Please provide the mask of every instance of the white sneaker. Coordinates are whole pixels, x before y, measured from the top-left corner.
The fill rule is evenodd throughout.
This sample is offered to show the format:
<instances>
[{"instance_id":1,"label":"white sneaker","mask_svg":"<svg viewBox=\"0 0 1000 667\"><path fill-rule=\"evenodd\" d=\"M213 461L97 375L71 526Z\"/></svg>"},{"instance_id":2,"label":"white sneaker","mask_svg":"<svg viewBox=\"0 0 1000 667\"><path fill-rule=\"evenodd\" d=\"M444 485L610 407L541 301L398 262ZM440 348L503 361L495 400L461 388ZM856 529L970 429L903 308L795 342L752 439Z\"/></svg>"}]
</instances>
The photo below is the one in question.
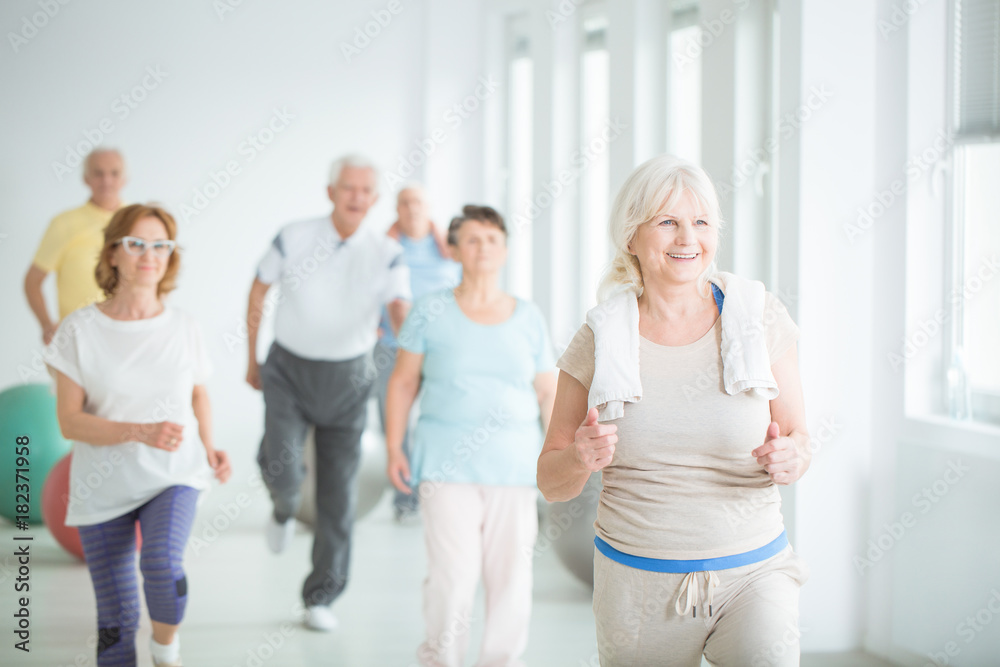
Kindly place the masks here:
<instances>
[{"instance_id":1,"label":"white sneaker","mask_svg":"<svg viewBox=\"0 0 1000 667\"><path fill-rule=\"evenodd\" d=\"M277 522L273 515L269 518L266 530L266 538L268 547L273 553L278 554L282 553L288 546L291 542L294 535L295 527L295 518L289 518L284 524Z\"/></svg>"},{"instance_id":2,"label":"white sneaker","mask_svg":"<svg viewBox=\"0 0 1000 667\"><path fill-rule=\"evenodd\" d=\"M178 657L176 661L164 662L157 661L154 656L153 661L154 667L183 667L179 657Z\"/></svg>"},{"instance_id":3,"label":"white sneaker","mask_svg":"<svg viewBox=\"0 0 1000 667\"><path fill-rule=\"evenodd\" d=\"M183 667L179 655L179 638L175 635L174 641L168 645L159 645L152 637L150 640L150 645L154 667Z\"/></svg>"},{"instance_id":4,"label":"white sneaker","mask_svg":"<svg viewBox=\"0 0 1000 667\"><path fill-rule=\"evenodd\" d=\"M328 606L311 606L307 608L304 622L307 628L317 631L328 632L337 628L338 624L337 619Z\"/></svg>"}]
</instances>

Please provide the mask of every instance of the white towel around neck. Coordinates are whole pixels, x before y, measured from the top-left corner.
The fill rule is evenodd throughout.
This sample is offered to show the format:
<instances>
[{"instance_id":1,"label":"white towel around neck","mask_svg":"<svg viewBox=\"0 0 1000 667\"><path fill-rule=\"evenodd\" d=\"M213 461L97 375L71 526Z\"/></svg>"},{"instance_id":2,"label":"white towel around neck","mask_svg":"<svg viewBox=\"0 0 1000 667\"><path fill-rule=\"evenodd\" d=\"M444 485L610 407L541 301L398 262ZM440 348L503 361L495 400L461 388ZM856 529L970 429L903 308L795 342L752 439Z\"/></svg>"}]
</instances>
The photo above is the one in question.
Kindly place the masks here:
<instances>
[{"instance_id":1,"label":"white towel around neck","mask_svg":"<svg viewBox=\"0 0 1000 667\"><path fill-rule=\"evenodd\" d=\"M600 421L614 420L624 416L624 403L641 401L642 391L639 370L639 315L636 294L633 289L624 289L588 311L586 321L594 333L595 349L595 370L588 397L588 409L598 407ZM728 272L717 272L709 280L720 288L725 298L721 316L722 337L723 381L726 392L731 395L750 390L770 400L778 397L778 387L772 373L764 332L765 289L763 282L745 279Z\"/></svg>"}]
</instances>

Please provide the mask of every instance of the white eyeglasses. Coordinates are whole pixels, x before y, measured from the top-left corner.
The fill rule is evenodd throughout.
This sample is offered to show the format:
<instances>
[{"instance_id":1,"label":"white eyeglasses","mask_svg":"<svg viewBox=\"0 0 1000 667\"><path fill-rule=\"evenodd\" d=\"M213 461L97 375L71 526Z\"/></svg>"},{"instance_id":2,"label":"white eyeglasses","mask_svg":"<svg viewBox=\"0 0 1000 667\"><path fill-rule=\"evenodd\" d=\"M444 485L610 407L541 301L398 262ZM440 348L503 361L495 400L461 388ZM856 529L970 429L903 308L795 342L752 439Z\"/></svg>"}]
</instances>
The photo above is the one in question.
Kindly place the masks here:
<instances>
[{"instance_id":1,"label":"white eyeglasses","mask_svg":"<svg viewBox=\"0 0 1000 667\"><path fill-rule=\"evenodd\" d=\"M147 250L151 248L156 256L162 258L169 257L173 252L176 246L176 242L172 240L167 240L149 241L135 237L127 236L122 238L119 242L128 254L138 256L144 255Z\"/></svg>"}]
</instances>

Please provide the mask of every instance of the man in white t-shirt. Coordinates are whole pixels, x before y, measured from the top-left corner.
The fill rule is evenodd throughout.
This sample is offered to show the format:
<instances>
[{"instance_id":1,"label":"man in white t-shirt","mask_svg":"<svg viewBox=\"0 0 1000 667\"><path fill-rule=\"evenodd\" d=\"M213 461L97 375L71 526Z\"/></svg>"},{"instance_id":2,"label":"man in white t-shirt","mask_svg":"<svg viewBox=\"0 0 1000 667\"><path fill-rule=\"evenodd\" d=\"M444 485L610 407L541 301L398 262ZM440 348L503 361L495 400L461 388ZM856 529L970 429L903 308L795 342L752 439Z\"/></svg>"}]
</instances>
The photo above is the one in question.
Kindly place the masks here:
<instances>
[{"instance_id":1,"label":"man in white t-shirt","mask_svg":"<svg viewBox=\"0 0 1000 667\"><path fill-rule=\"evenodd\" d=\"M260 263L250 294L248 312L249 358L247 382L265 394L265 431L257 458L275 507L267 529L268 545L276 554L284 550L292 537L304 473L302 461L305 435L310 424L315 426L316 462L316 520L311 572L302 587L308 628L331 631L337 623L329 607L346 586L362 432L365 426L367 402L376 376L372 356L381 309L388 308L391 326L397 331L405 318L411 297L409 278L400 243L361 224L377 197L378 173L372 162L353 154L334 161L327 193L335 208L330 216L288 224L280 230ZM275 338L264 366L258 366L256 355L257 331L269 287L280 281L281 290L275 316Z\"/></svg>"}]
</instances>

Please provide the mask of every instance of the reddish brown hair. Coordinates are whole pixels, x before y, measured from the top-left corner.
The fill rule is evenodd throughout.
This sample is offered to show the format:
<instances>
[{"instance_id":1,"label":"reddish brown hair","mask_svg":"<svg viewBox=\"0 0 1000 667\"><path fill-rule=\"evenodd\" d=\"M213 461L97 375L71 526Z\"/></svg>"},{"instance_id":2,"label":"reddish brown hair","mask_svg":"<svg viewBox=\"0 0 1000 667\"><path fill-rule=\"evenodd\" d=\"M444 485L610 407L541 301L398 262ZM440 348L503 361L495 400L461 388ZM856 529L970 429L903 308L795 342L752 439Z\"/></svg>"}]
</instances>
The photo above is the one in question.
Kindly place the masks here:
<instances>
[{"instance_id":1,"label":"reddish brown hair","mask_svg":"<svg viewBox=\"0 0 1000 667\"><path fill-rule=\"evenodd\" d=\"M104 243L95 272L96 281L103 291L106 297L111 297L121 284L117 268L111 265L111 257L115 248L125 236L129 236L135 224L141 219L149 217L155 218L162 222L170 240L176 240L177 226L173 217L162 208L154 204L134 204L120 209L114 214L104 231ZM161 297L174 289L176 277L180 267L180 250L178 246L169 257L166 272L157 287L157 296Z\"/></svg>"}]
</instances>

